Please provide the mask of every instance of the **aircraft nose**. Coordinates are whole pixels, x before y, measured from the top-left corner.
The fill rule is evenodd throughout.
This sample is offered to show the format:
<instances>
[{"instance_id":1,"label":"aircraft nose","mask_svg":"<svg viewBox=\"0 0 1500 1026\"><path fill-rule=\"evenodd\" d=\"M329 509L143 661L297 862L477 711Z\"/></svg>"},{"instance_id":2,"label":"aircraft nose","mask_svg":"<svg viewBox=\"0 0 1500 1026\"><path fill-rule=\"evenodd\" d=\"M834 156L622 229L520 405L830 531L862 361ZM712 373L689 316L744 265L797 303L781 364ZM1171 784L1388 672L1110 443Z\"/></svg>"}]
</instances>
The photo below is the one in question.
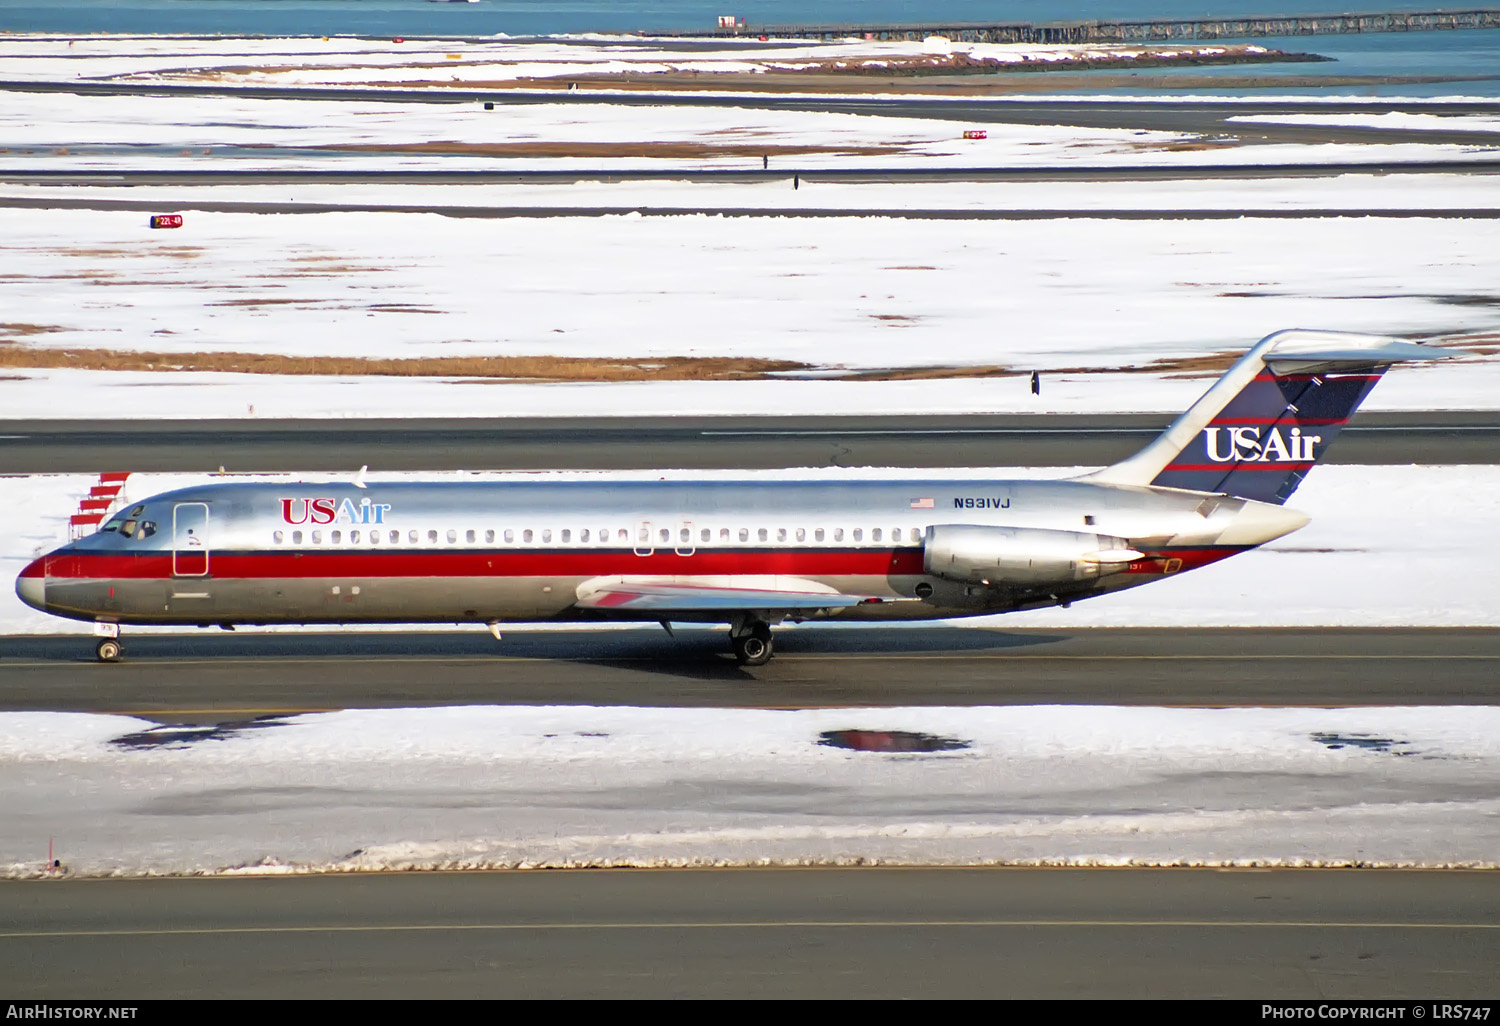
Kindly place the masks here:
<instances>
[{"instance_id":1,"label":"aircraft nose","mask_svg":"<svg viewBox=\"0 0 1500 1026\"><path fill-rule=\"evenodd\" d=\"M45 610L45 556L35 560L26 567L16 579L16 593L25 604L39 610Z\"/></svg>"}]
</instances>

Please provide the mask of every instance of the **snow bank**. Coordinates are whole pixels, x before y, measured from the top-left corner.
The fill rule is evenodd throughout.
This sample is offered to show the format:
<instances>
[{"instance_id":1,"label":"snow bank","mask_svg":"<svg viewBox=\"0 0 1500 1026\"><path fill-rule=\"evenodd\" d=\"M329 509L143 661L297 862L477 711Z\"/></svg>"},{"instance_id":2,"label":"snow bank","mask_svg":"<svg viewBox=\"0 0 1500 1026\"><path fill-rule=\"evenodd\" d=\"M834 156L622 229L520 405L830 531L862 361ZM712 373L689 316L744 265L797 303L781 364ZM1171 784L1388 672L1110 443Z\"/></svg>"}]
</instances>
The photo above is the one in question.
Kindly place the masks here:
<instances>
[{"instance_id":1,"label":"snow bank","mask_svg":"<svg viewBox=\"0 0 1500 1026\"><path fill-rule=\"evenodd\" d=\"M169 728L123 717L57 713L0 713L0 876L42 876L49 839L71 875L270 873L537 866L833 864L1341 865L1496 866L1500 840L1500 710L1490 708L1186 709L1044 707L843 709L790 711L548 707L487 707L343 711L208 728ZM947 740L949 751L893 752L829 747L827 732L858 730L861 744L892 730Z\"/></svg>"}]
</instances>

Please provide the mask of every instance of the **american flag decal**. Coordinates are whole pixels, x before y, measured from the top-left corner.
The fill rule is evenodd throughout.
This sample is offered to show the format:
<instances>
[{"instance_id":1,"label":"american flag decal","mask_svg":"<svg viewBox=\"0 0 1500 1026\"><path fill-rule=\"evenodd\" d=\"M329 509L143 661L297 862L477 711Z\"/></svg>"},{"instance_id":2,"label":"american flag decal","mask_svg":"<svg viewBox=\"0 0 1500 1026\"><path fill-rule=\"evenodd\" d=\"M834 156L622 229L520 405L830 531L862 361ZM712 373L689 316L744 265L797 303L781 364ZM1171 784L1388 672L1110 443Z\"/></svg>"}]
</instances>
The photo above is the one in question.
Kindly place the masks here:
<instances>
[{"instance_id":1,"label":"american flag decal","mask_svg":"<svg viewBox=\"0 0 1500 1026\"><path fill-rule=\"evenodd\" d=\"M910 503L910 508L915 509L934 509L934 500L930 497L923 497L921 498L913 498Z\"/></svg>"}]
</instances>

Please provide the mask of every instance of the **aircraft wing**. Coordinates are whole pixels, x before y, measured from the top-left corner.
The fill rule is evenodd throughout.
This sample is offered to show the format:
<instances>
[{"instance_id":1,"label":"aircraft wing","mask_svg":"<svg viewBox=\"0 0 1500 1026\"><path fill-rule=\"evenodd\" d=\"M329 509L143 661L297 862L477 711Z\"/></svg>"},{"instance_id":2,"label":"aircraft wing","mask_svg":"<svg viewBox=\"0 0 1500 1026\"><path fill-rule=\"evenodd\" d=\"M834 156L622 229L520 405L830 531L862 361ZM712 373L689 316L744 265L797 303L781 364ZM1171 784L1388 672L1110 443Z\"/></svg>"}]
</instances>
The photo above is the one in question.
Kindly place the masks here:
<instances>
[{"instance_id":1,"label":"aircraft wing","mask_svg":"<svg viewBox=\"0 0 1500 1026\"><path fill-rule=\"evenodd\" d=\"M598 578L583 582L578 588L578 608L650 613L653 617L669 612L808 611L842 608L880 599L876 596L847 595L813 581L798 578L747 576L739 577L649 579L645 578Z\"/></svg>"}]
</instances>

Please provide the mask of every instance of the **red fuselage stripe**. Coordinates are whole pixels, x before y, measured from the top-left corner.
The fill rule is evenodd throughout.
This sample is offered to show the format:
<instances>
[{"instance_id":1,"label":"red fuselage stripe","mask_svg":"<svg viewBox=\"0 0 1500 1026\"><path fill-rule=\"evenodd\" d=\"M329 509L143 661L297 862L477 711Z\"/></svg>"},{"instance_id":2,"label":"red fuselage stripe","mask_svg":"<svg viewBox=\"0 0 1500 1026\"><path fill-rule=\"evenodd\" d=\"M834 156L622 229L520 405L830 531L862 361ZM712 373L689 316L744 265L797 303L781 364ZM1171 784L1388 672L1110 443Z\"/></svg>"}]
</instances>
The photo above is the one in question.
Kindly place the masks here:
<instances>
[{"instance_id":1,"label":"red fuselage stripe","mask_svg":"<svg viewBox=\"0 0 1500 1026\"><path fill-rule=\"evenodd\" d=\"M923 574L923 554L920 548L853 550L712 550L681 556L670 550L640 556L629 550L498 551L492 550L381 550L230 552L209 551L209 568L216 579L545 577L581 577L623 575L878 575ZM173 553L157 551L143 554L107 553L69 553L52 557L48 569L49 577L67 579L165 579L173 576ZM179 553L178 566L190 555L200 567L202 552Z\"/></svg>"},{"instance_id":2,"label":"red fuselage stripe","mask_svg":"<svg viewBox=\"0 0 1500 1026\"><path fill-rule=\"evenodd\" d=\"M718 550L681 556L671 551L639 556L629 550L536 551L432 550L209 552L210 578L217 580L373 578L387 579L572 577L660 575L917 576L925 574L922 549L916 548L852 550ZM46 575L51 580L163 580L193 576L173 573L173 553L157 551L142 554L83 552L64 553L46 558ZM1152 572L1144 565L1177 558L1185 568L1204 565L1244 550L1239 546L1207 547L1152 550L1130 567L1137 572ZM183 556L195 557L191 570L201 566L201 551L179 554L178 570L187 568ZM41 576L42 559L23 570L23 576Z\"/></svg>"}]
</instances>

